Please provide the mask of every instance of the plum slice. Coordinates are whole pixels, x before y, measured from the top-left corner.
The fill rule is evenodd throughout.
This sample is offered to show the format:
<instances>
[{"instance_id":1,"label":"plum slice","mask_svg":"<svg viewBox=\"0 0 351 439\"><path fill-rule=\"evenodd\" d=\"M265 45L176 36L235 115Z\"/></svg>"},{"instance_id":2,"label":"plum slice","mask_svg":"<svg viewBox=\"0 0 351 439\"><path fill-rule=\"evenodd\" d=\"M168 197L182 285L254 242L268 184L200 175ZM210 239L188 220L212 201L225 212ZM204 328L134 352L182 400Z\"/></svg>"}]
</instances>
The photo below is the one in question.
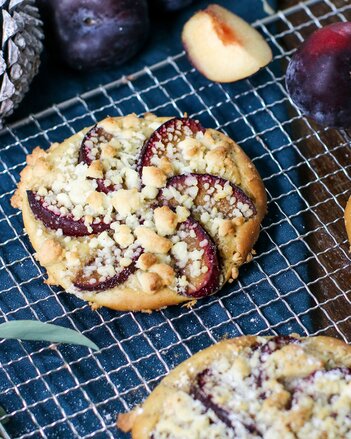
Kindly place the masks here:
<instances>
[{"instance_id":1,"label":"plum slice","mask_svg":"<svg viewBox=\"0 0 351 439\"><path fill-rule=\"evenodd\" d=\"M83 139L79 153L79 162L83 162L89 165L95 160L99 158L99 151L94 152L94 148L98 146L99 144L104 143L108 143L112 139L112 135L108 133L101 127L95 126L90 129L86 134Z\"/></svg>"},{"instance_id":2,"label":"plum slice","mask_svg":"<svg viewBox=\"0 0 351 439\"><path fill-rule=\"evenodd\" d=\"M250 419L245 420L235 416L235 423L230 418L231 412L226 408L219 405L215 402L212 394L211 393L211 387L224 386L213 374L211 370L208 368L201 372L196 376L195 381L191 387L190 392L193 398L201 402L205 406L207 410L212 410L221 421L229 428L235 431L236 429L235 424L239 423L244 427L247 432L251 434L255 434L256 437L262 437L261 433L260 433L252 420Z\"/></svg>"},{"instance_id":3,"label":"plum slice","mask_svg":"<svg viewBox=\"0 0 351 439\"><path fill-rule=\"evenodd\" d=\"M145 166L149 166L153 165L152 157L168 157L171 161L179 152L177 145L178 143L186 138L190 137L194 138L198 132L204 133L205 130L198 121L190 118L173 118L161 125L151 136L148 141L146 141L141 151L138 167L139 174L142 175L142 168Z\"/></svg>"},{"instance_id":4,"label":"plum slice","mask_svg":"<svg viewBox=\"0 0 351 439\"><path fill-rule=\"evenodd\" d=\"M210 237L197 221L190 217L186 221L180 224L177 233L181 241L187 245L187 260L179 260L175 254L176 268L180 276L185 276L188 283L184 289L180 288L180 292L190 297L197 298L205 297L216 292L220 288L221 282L221 275L218 255L216 246ZM198 258L196 260L196 253Z\"/></svg>"},{"instance_id":5,"label":"plum slice","mask_svg":"<svg viewBox=\"0 0 351 439\"><path fill-rule=\"evenodd\" d=\"M252 347L253 352L255 351L259 351L259 361L261 364L265 362L268 356L279 350L285 346L291 344L300 344L301 342L299 339L291 336L282 335L278 335L273 337L265 343L259 343ZM265 371L261 368L260 368L255 378L257 387L262 387L262 383L267 379L267 375ZM263 399L267 398L265 392L263 392L259 395Z\"/></svg>"},{"instance_id":6,"label":"plum slice","mask_svg":"<svg viewBox=\"0 0 351 439\"><path fill-rule=\"evenodd\" d=\"M201 216L203 212L227 219L232 219L239 216L246 218L250 218L256 214L256 209L252 200L246 195L244 191L234 184L222 178L207 174L193 174L179 175L172 177L168 180L166 188L160 191L159 200L164 204L174 207L180 204L176 197L172 196L172 188L176 190L180 196L186 194L190 196L193 201L191 209L196 218Z\"/></svg>"},{"instance_id":7,"label":"plum slice","mask_svg":"<svg viewBox=\"0 0 351 439\"><path fill-rule=\"evenodd\" d=\"M98 146L104 143L108 143L112 138L113 136L105 131L102 127L96 125L88 131L84 137L80 148L78 161L79 163L83 162L89 165L95 160L98 160L100 156L100 152ZM116 185L108 184L105 179L101 178L96 179L97 186L97 190L101 192L108 193L117 189Z\"/></svg>"},{"instance_id":8,"label":"plum slice","mask_svg":"<svg viewBox=\"0 0 351 439\"><path fill-rule=\"evenodd\" d=\"M260 362L264 361L264 357L271 354L289 344L300 344L301 342L299 339L291 336L281 335L277 336L275 336L270 339L266 343L262 344L262 343L256 345L253 349L255 350L259 349L261 355Z\"/></svg>"},{"instance_id":9,"label":"plum slice","mask_svg":"<svg viewBox=\"0 0 351 439\"><path fill-rule=\"evenodd\" d=\"M346 380L351 381L351 368L345 367L337 367L332 369L326 370L317 370L313 372L309 375L298 380L298 385L296 386L296 390L299 391L306 391L306 387L305 384L308 383L314 383L317 377L319 377L322 375L328 377L328 376L333 377L333 375L338 375L343 378L348 379Z\"/></svg>"},{"instance_id":10,"label":"plum slice","mask_svg":"<svg viewBox=\"0 0 351 439\"><path fill-rule=\"evenodd\" d=\"M134 251L132 261L128 267L123 267L118 263L118 259L115 259L114 264L115 274L106 278L107 279L102 280L100 275L97 270L98 263L98 259L104 259L99 256L88 263L78 274L73 284L77 289L84 291L103 291L112 288L125 282L129 277L132 274L137 270L136 263L139 257L143 252L142 247L137 247Z\"/></svg>"},{"instance_id":11,"label":"plum slice","mask_svg":"<svg viewBox=\"0 0 351 439\"><path fill-rule=\"evenodd\" d=\"M336 395L341 395L337 389L332 395L328 393L329 387L325 385L325 381L329 378L332 382L337 378L345 380L350 386L351 378L351 368L345 367L338 367L328 370L316 370L309 375L298 379L289 385L289 389L292 394L291 408L299 404L299 398L308 396L316 401L317 397L319 400L324 399L325 406L329 405L333 399L337 403L334 399ZM324 383L315 382L322 378ZM332 417L337 416L333 412ZM322 392L326 388L326 393Z\"/></svg>"},{"instance_id":12,"label":"plum slice","mask_svg":"<svg viewBox=\"0 0 351 439\"><path fill-rule=\"evenodd\" d=\"M54 230L61 229L64 235L77 237L92 234L98 234L110 228L110 225L103 222L102 218L98 218L98 221L90 224L92 231L89 231L87 227L84 223L83 219L75 220L74 219L72 214L63 215L50 209L44 198L32 191L28 190L27 195L29 205L35 217L42 222L47 227Z\"/></svg>"}]
</instances>

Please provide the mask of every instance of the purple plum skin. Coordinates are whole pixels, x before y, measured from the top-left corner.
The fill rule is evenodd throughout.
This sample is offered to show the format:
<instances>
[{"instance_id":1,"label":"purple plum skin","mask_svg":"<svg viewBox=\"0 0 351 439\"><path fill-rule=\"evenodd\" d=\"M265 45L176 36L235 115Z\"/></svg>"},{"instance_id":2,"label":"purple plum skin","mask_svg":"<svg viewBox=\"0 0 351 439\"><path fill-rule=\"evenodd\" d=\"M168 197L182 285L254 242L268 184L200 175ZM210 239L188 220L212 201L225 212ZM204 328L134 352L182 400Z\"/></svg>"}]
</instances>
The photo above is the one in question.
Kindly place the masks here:
<instances>
[{"instance_id":1,"label":"purple plum skin","mask_svg":"<svg viewBox=\"0 0 351 439\"><path fill-rule=\"evenodd\" d=\"M190 391L191 396L196 400L200 401L207 410L212 410L221 421L230 429L235 431L236 427L232 422L230 418L231 413L228 408L220 405L213 400L213 396L206 386L210 380L214 381L213 371L208 367L197 374L191 386ZM306 383L311 383L315 380L316 376L334 374L336 372L348 379L351 375L351 369L346 367L337 367L329 370L317 370L306 376L299 378L295 383L293 388L290 383L290 391L292 396L285 406L285 411L293 410L296 403L301 392L306 392ZM275 342L275 346L272 350L268 343L263 344L259 343L251 348L258 349L267 356L289 344L299 344L301 340L288 336L275 336L270 341ZM259 396L259 400L264 400L269 396L264 389L264 382L267 378L262 369L259 364L256 370L256 375L261 378L254 381L256 386L261 392ZM252 434L261 438L262 434L258 429L255 423L254 419L250 420L242 421L242 425L250 435ZM261 355L259 361L262 365L265 360ZM224 385L219 382L215 382L214 385ZM231 390L235 393L235 387ZM313 398L313 392L310 396Z\"/></svg>"},{"instance_id":2,"label":"purple plum skin","mask_svg":"<svg viewBox=\"0 0 351 439\"><path fill-rule=\"evenodd\" d=\"M268 357L267 356L289 344L293 344L297 345L300 344L300 339L290 336L282 335L271 337L270 342L263 344L260 343L253 347L253 350L260 350L260 361L262 364L265 360L263 359ZM262 369L260 370L256 378L256 383L258 387L261 387L262 383L266 378L266 376ZM260 395L263 400L265 397L265 392Z\"/></svg>"},{"instance_id":3,"label":"purple plum skin","mask_svg":"<svg viewBox=\"0 0 351 439\"><path fill-rule=\"evenodd\" d=\"M101 128L95 125L87 132L82 141L79 153L78 163L83 162L89 165L93 162L89 156L90 152L90 148L85 143L93 137L105 136L107 142L108 141L111 140L112 136ZM117 189L115 185L111 184L107 184L103 178L98 178L94 180L96 180L97 186L97 191L102 192L106 194Z\"/></svg>"},{"instance_id":4,"label":"purple plum skin","mask_svg":"<svg viewBox=\"0 0 351 439\"><path fill-rule=\"evenodd\" d=\"M179 175L169 178L167 182L166 188L173 187L181 193L183 192L183 188L186 188L185 180L188 178L196 178L199 191L198 196L195 198L194 203L196 205L200 204L202 200L202 192L206 193L203 185L207 183L211 189L217 185L224 187L227 182L225 179L209 174L203 174L189 173L191 174ZM229 183L232 188L233 194L236 199L244 204L248 204L254 215L257 213L254 203L239 187L230 182ZM237 204L231 205L223 200L217 202L216 205L218 211L223 213L225 218L231 218L231 213L235 208ZM174 207L172 200L167 200L162 197L162 190L160 190L158 197L163 204L169 204Z\"/></svg>"},{"instance_id":5,"label":"purple plum skin","mask_svg":"<svg viewBox=\"0 0 351 439\"><path fill-rule=\"evenodd\" d=\"M289 344L300 344L300 340L297 338L291 336L279 335L280 336L275 336L270 339L270 343L260 344L258 344L255 348L260 350L263 355L270 355L277 350L280 349ZM273 342L274 343L274 347L272 347Z\"/></svg>"},{"instance_id":6,"label":"purple plum skin","mask_svg":"<svg viewBox=\"0 0 351 439\"><path fill-rule=\"evenodd\" d=\"M78 277L73 283L76 288L83 291L102 291L113 288L127 281L130 275L134 273L137 270L136 263L139 257L143 252L143 251L140 247L139 250L134 258L132 262L129 266L124 268L121 272L101 282L96 282L92 284L89 282L83 280L82 278Z\"/></svg>"},{"instance_id":7,"label":"purple plum skin","mask_svg":"<svg viewBox=\"0 0 351 439\"><path fill-rule=\"evenodd\" d=\"M213 402L212 395L207 393L205 390L206 382L211 376L211 369L206 369L199 373L196 377L195 383L192 386L190 392L194 399L198 400L205 406L207 410L212 410L216 415L228 428L232 429L233 426L229 418L229 413L224 409L219 406Z\"/></svg>"},{"instance_id":8,"label":"purple plum skin","mask_svg":"<svg viewBox=\"0 0 351 439\"><path fill-rule=\"evenodd\" d=\"M195 298L200 298L208 296L215 293L221 287L221 273L217 248L211 238L198 222L191 217L189 217L186 221L180 224L179 230L188 230L193 229L196 236L195 238L184 239L190 249L204 250L203 261L208 268L207 273L202 275L200 279L190 279L192 284L196 287L192 290L188 289L183 293L187 296ZM200 247L200 242L205 240L209 243L204 247ZM181 274L185 274L186 268L182 270ZM195 244L190 241L195 240Z\"/></svg>"},{"instance_id":9,"label":"purple plum skin","mask_svg":"<svg viewBox=\"0 0 351 439\"><path fill-rule=\"evenodd\" d=\"M342 22L332 24L316 31L303 43L293 56L288 66L286 77L286 86L292 100L302 112L323 126L345 128L351 128L351 79L350 75L351 67L351 22Z\"/></svg>"},{"instance_id":10,"label":"purple plum skin","mask_svg":"<svg viewBox=\"0 0 351 439\"><path fill-rule=\"evenodd\" d=\"M105 224L102 220L98 223L91 223L92 232L89 232L82 219L80 220L74 220L71 214L65 215L59 215L44 207L42 198L38 200L36 194L32 191L27 190L27 196L29 205L35 217L47 227L53 230L61 229L65 236L75 236L73 237L83 236L100 233L110 228L110 224Z\"/></svg>"},{"instance_id":11,"label":"purple plum skin","mask_svg":"<svg viewBox=\"0 0 351 439\"><path fill-rule=\"evenodd\" d=\"M92 160L89 156L91 151L91 147L87 146L86 143L93 138L97 137L98 138L103 137L106 139L106 143L112 139L112 135L108 133L102 128L95 125L86 133L82 141L81 146L79 151L79 155L78 162L82 162L87 164L88 165L92 164Z\"/></svg>"},{"instance_id":12,"label":"purple plum skin","mask_svg":"<svg viewBox=\"0 0 351 439\"><path fill-rule=\"evenodd\" d=\"M200 279L190 279L191 283L195 286L195 289L189 289L179 292L189 297L196 298L205 297L216 292L220 286L220 270L216 246L208 235L200 225L190 217L180 225L180 230L188 230L193 229L196 236L190 244L191 248L204 249L204 255L203 257L204 263L208 268L208 272L202 275ZM136 263L143 250L140 248L137 255L134 259L131 265L124 269L119 273L101 282L90 283L89 280L83 279L81 275L78 275L76 280L73 282L75 287L83 291L103 291L114 287L125 282L131 274L137 270ZM176 271L181 275L185 274L186 268L177 270L177 262L174 261ZM200 244L205 238L209 243L204 247L200 247Z\"/></svg>"},{"instance_id":13,"label":"purple plum skin","mask_svg":"<svg viewBox=\"0 0 351 439\"><path fill-rule=\"evenodd\" d=\"M121 65L136 54L144 44L147 38L149 30L149 21L147 0L50 0L50 5L53 16L52 18L55 36L60 48L63 60L75 69L88 69Z\"/></svg>"},{"instance_id":14,"label":"purple plum skin","mask_svg":"<svg viewBox=\"0 0 351 439\"><path fill-rule=\"evenodd\" d=\"M164 144L169 143L168 136L168 130L173 129L179 124L181 128L186 126L190 129L194 136L200 131L205 133L205 130L198 121L188 118L174 118L167 121L160 126L151 136L145 143L141 151L139 161L138 168L140 176L142 175L142 168L145 166L150 166L152 157L155 155L155 146L158 141ZM165 155L163 151L158 150L156 153L160 158ZM178 141L182 140L181 135Z\"/></svg>"},{"instance_id":15,"label":"purple plum skin","mask_svg":"<svg viewBox=\"0 0 351 439\"><path fill-rule=\"evenodd\" d=\"M207 410L212 410L221 421L230 429L235 431L235 427L230 419L230 413L227 409L222 407L214 402L211 394L206 391L205 387L208 379L210 379L212 374L210 369L205 369L196 376L195 382L192 386L190 392L194 399L198 400L205 406ZM261 435L257 429L253 422L243 422L242 425L247 431L248 433L256 435L260 437Z\"/></svg>"}]
</instances>

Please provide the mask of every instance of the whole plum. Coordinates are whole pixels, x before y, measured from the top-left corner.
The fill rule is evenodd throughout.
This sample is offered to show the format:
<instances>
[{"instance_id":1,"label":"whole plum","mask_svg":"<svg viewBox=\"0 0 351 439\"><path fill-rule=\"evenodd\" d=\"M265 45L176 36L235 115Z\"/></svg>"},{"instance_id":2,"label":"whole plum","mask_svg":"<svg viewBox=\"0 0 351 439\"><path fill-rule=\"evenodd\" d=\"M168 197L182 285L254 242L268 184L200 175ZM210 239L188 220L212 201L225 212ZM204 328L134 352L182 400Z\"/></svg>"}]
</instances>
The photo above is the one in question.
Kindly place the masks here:
<instances>
[{"instance_id":1,"label":"whole plum","mask_svg":"<svg viewBox=\"0 0 351 439\"><path fill-rule=\"evenodd\" d=\"M147 0L49 0L52 16L52 26L64 60L72 67L78 69L84 69L120 65L135 55L146 41L149 29L149 22Z\"/></svg>"},{"instance_id":2,"label":"whole plum","mask_svg":"<svg viewBox=\"0 0 351 439\"><path fill-rule=\"evenodd\" d=\"M329 25L314 32L301 46L292 57L287 70L286 81L287 89L294 103L307 115L323 126L351 128L351 22L341 22Z\"/></svg>"}]
</instances>

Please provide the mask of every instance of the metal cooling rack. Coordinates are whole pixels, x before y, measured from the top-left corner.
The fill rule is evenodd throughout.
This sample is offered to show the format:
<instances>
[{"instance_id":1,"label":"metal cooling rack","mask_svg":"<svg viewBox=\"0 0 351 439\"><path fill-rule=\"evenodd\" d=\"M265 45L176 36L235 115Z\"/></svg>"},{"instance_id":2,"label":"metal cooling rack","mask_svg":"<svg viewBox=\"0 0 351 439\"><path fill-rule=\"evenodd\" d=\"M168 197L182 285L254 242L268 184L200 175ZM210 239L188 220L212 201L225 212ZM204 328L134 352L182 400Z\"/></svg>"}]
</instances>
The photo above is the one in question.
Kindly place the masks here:
<instances>
[{"instance_id":1,"label":"metal cooling rack","mask_svg":"<svg viewBox=\"0 0 351 439\"><path fill-rule=\"evenodd\" d=\"M169 370L197 351L223 338L245 334L269 334L297 332L301 334L330 334L351 342L350 261L342 218L350 186L350 156L349 141L346 134L314 127L291 106L284 85L284 67L290 55L306 34L330 21L347 20L351 15L351 7L348 1L306 1L255 24L273 48L274 62L251 78L232 85L221 85L208 82L191 67L181 52L131 76L98 88L5 128L0 134L0 313L1 321L16 319L38 319L78 329L102 347L96 354L82 347L0 340L0 405L8 412L0 421L5 421L3 437L38 438L55 438L124 437L115 427L115 415L142 401ZM239 280L215 296L201 301L192 309L174 307L152 313L118 313L103 309L93 312L88 305L58 289L43 284L45 274L34 258L31 246L24 231L20 213L11 207L9 201L28 153L38 144L45 147L106 116L153 111L161 115L181 115L184 111L199 118L204 125L222 130L235 139L253 160L264 180L269 198L269 214L265 219L253 262L243 267Z\"/></svg>"}]
</instances>

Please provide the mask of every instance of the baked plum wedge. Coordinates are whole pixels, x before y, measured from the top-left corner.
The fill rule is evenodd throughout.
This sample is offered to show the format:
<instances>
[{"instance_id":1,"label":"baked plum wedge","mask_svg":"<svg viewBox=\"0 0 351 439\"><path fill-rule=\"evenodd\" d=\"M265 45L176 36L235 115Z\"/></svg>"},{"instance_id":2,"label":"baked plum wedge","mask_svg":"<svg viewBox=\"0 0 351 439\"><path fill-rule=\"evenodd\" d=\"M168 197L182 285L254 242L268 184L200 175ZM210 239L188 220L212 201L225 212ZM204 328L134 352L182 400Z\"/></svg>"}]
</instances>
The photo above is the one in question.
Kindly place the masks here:
<instances>
[{"instance_id":1,"label":"baked plum wedge","mask_svg":"<svg viewBox=\"0 0 351 439\"><path fill-rule=\"evenodd\" d=\"M248 433L253 434L257 437L263 437L260 433L253 422L248 416L246 420L235 417L235 422L233 422L230 416L231 414L228 408L223 407L213 400L214 398L211 392L211 387L223 386L223 383L218 382L212 373L211 369L207 368L197 375L194 382L191 387L190 392L193 398L201 402L207 410L211 410L216 414L217 418L223 422L226 426L235 432L240 424L240 430L245 429Z\"/></svg>"},{"instance_id":2,"label":"baked plum wedge","mask_svg":"<svg viewBox=\"0 0 351 439\"><path fill-rule=\"evenodd\" d=\"M309 375L298 380L299 385L296 388L297 391L307 392L306 384L313 384L316 380L322 376L327 377L333 379L333 375L338 375L344 378L348 380L346 381L351 381L351 368L345 367L337 367L327 370L317 370L313 372Z\"/></svg>"},{"instance_id":3,"label":"baked plum wedge","mask_svg":"<svg viewBox=\"0 0 351 439\"><path fill-rule=\"evenodd\" d=\"M168 180L166 188L161 190L158 197L160 202L171 207L175 207L183 202L184 195L188 195L192 200L191 210L196 219L200 218L201 214L206 212L210 215L225 219L233 219L239 216L246 218L250 218L256 214L256 209L253 202L239 187L225 179L215 176L207 174L193 174L179 175L172 177Z\"/></svg>"},{"instance_id":4,"label":"baked plum wedge","mask_svg":"<svg viewBox=\"0 0 351 439\"><path fill-rule=\"evenodd\" d=\"M328 370L316 370L307 376L297 379L291 387L290 392L292 393L291 406L292 410L301 404L300 399L306 399L306 396L313 400L318 400L323 403L327 407L332 402L333 405L338 405L339 402L337 397L342 398L340 395L340 388L337 386L328 387L328 381L333 385L336 381L336 379L344 379L349 388L351 381L351 369L347 367L336 367ZM345 416L349 417L348 422L350 422L350 412Z\"/></svg>"},{"instance_id":5,"label":"baked plum wedge","mask_svg":"<svg viewBox=\"0 0 351 439\"><path fill-rule=\"evenodd\" d=\"M285 346L293 344L298 345L301 343L300 339L287 335L280 335L272 337L267 343L259 343L255 346L252 347L253 351L259 351L259 361L261 365L265 362L269 355L273 354L276 351L281 349ZM267 372L262 368L258 368L258 372L255 374L255 381L257 386L261 387L263 382L267 379ZM266 394L267 393L263 392L259 395L262 399L266 399Z\"/></svg>"},{"instance_id":6,"label":"baked plum wedge","mask_svg":"<svg viewBox=\"0 0 351 439\"><path fill-rule=\"evenodd\" d=\"M145 143L141 151L138 167L139 174L142 175L142 168L145 166L150 166L155 165L152 158L157 157L159 158L166 157L172 161L180 152L177 146L178 143L186 138L194 138L200 132L204 133L205 130L198 121L190 118L173 118L161 125L150 137Z\"/></svg>"},{"instance_id":7,"label":"baked plum wedge","mask_svg":"<svg viewBox=\"0 0 351 439\"><path fill-rule=\"evenodd\" d=\"M61 229L64 235L78 237L93 234L97 234L109 229L110 225L103 222L102 218L98 218L98 221L91 223L90 226L92 230L89 231L87 226L84 223L83 219L75 220L71 213L64 215L50 209L48 204L45 201L44 197L40 196L33 191L27 190L27 196L29 205L35 217L47 227L54 230Z\"/></svg>"},{"instance_id":8,"label":"baked plum wedge","mask_svg":"<svg viewBox=\"0 0 351 439\"><path fill-rule=\"evenodd\" d=\"M187 296L195 298L202 298L214 293L221 287L221 274L218 254L216 246L210 237L197 221L190 217L185 222L181 223L178 229L177 234L180 239L178 245L184 248L186 243L186 255L185 260L179 257L179 252L172 253L175 260L176 271L180 277L185 276L188 283L185 288L179 287L179 292ZM184 249L181 249L181 255Z\"/></svg>"},{"instance_id":9,"label":"baked plum wedge","mask_svg":"<svg viewBox=\"0 0 351 439\"><path fill-rule=\"evenodd\" d=\"M261 356L266 357L271 354L287 345L292 344L297 345L301 343L300 339L287 335L280 335L274 336L266 343L262 344L257 344L252 350L259 350L261 354L260 360L262 363L265 359Z\"/></svg>"},{"instance_id":10,"label":"baked plum wedge","mask_svg":"<svg viewBox=\"0 0 351 439\"><path fill-rule=\"evenodd\" d=\"M101 154L101 146L99 149L99 145L107 143L112 139L112 135L108 133L101 127L96 125L87 132L82 141L79 153L79 157L78 162L80 163L83 162L90 166L92 162L99 159ZM114 185L106 182L106 180L102 178L96 178L97 190L104 193L108 193L117 189L119 189Z\"/></svg>"},{"instance_id":11,"label":"baked plum wedge","mask_svg":"<svg viewBox=\"0 0 351 439\"><path fill-rule=\"evenodd\" d=\"M104 256L98 253L96 258L92 259L86 266L81 269L73 283L76 288L83 291L102 291L113 288L118 285L123 284L129 277L132 274L137 270L136 263L143 251L141 247L134 248L134 253L129 266L123 268L119 263L119 258L115 259L113 266L115 273L111 276L106 276L102 281L102 277L98 271L99 264L106 264L110 262L105 260ZM117 246L114 250L121 251ZM123 250L122 253L122 258L123 256Z\"/></svg>"}]
</instances>

